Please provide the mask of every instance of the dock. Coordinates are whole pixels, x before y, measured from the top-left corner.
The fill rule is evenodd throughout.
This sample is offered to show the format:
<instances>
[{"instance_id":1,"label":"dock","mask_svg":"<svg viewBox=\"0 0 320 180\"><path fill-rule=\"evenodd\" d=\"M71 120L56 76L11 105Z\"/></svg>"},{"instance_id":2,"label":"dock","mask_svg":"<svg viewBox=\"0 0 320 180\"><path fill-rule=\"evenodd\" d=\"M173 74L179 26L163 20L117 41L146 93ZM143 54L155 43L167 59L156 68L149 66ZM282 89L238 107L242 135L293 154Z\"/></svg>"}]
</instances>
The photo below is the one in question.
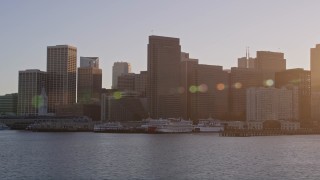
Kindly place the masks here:
<instances>
[{"instance_id":1,"label":"dock","mask_svg":"<svg viewBox=\"0 0 320 180\"><path fill-rule=\"evenodd\" d=\"M320 129L308 129L290 130L271 129L257 130L239 129L229 129L219 133L219 136L226 137L242 137L261 136L271 136L290 135L320 135Z\"/></svg>"}]
</instances>

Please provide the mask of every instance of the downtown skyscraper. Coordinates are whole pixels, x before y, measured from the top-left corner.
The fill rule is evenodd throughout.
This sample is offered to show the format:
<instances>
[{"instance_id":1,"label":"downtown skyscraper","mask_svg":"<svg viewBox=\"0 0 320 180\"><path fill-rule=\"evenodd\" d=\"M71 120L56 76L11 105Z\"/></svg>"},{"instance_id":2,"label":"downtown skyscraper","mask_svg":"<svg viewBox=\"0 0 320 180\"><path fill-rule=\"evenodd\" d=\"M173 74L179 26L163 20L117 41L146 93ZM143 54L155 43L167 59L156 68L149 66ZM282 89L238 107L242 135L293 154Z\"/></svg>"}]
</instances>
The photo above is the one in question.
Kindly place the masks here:
<instances>
[{"instance_id":1,"label":"downtown skyscraper","mask_svg":"<svg viewBox=\"0 0 320 180\"><path fill-rule=\"evenodd\" d=\"M54 113L57 106L63 104L71 104L76 103L76 82L77 60L77 48L72 46L66 45L58 45L54 46L47 46L47 78L48 86L47 90L48 98L48 113Z\"/></svg>"},{"instance_id":2,"label":"downtown skyscraper","mask_svg":"<svg viewBox=\"0 0 320 180\"><path fill-rule=\"evenodd\" d=\"M118 77L124 74L132 73L131 72L131 67L130 63L126 62L115 62L112 68L112 89L118 89Z\"/></svg>"},{"instance_id":3,"label":"downtown skyscraper","mask_svg":"<svg viewBox=\"0 0 320 180\"><path fill-rule=\"evenodd\" d=\"M148 68L147 93L149 108L150 116L153 118L158 118L181 117L181 95L178 91L180 84L180 67L181 51L180 40L177 38L166 37L156 36L149 36L148 53Z\"/></svg>"},{"instance_id":4,"label":"downtown skyscraper","mask_svg":"<svg viewBox=\"0 0 320 180\"><path fill-rule=\"evenodd\" d=\"M317 44L315 48L311 48L310 51L310 60L311 80L311 117L313 121L317 121L319 124L320 114L320 44Z\"/></svg>"},{"instance_id":5,"label":"downtown skyscraper","mask_svg":"<svg viewBox=\"0 0 320 180\"><path fill-rule=\"evenodd\" d=\"M41 96L41 92L46 90L46 72L41 71L37 69L27 69L29 70L19 71L18 93L18 99L17 114L20 115L26 116L33 115L44 115L39 112L41 108L42 108L47 105L46 104L43 97Z\"/></svg>"},{"instance_id":6,"label":"downtown skyscraper","mask_svg":"<svg viewBox=\"0 0 320 180\"><path fill-rule=\"evenodd\" d=\"M80 66L78 69L78 76L77 97L77 102L80 103L84 103L99 102L102 86L102 69L99 68L99 58L97 57L80 57Z\"/></svg>"}]
</instances>

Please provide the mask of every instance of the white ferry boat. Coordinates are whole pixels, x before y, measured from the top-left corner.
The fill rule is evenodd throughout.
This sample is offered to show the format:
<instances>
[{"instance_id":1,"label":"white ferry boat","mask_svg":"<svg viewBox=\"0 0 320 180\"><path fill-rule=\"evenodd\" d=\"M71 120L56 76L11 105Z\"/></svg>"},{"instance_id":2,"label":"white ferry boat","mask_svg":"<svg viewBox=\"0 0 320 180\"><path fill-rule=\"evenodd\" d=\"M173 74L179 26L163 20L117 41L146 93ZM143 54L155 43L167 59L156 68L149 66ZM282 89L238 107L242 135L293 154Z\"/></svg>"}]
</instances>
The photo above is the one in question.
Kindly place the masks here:
<instances>
[{"instance_id":1,"label":"white ferry boat","mask_svg":"<svg viewBox=\"0 0 320 180\"><path fill-rule=\"evenodd\" d=\"M224 130L224 125L221 124L219 120L211 119L213 118L209 118L207 119L199 119L199 123L194 128L194 132L198 132L211 133L216 133L220 132Z\"/></svg>"},{"instance_id":2,"label":"white ferry boat","mask_svg":"<svg viewBox=\"0 0 320 180\"><path fill-rule=\"evenodd\" d=\"M142 125L142 127L146 129L146 132L151 133L191 133L193 130L193 126L192 121L188 120L178 119L173 118L169 118L167 119L149 119L145 125Z\"/></svg>"}]
</instances>

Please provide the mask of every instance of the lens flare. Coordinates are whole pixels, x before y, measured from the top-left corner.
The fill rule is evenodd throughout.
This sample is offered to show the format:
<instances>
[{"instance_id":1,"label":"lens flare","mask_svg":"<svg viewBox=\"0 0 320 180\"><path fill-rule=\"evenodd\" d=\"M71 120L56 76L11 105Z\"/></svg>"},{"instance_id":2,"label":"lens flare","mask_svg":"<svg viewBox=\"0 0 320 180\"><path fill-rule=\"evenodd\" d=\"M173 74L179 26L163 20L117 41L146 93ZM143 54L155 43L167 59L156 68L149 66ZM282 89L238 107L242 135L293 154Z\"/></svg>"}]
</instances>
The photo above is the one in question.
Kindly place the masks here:
<instances>
[{"instance_id":1,"label":"lens flare","mask_svg":"<svg viewBox=\"0 0 320 180\"><path fill-rule=\"evenodd\" d=\"M274 81L271 79L269 79L265 81L265 86L266 86L270 87L274 85Z\"/></svg>"},{"instance_id":2,"label":"lens flare","mask_svg":"<svg viewBox=\"0 0 320 180\"><path fill-rule=\"evenodd\" d=\"M219 83L218 85L217 83L216 89L220 91L224 90L225 89L225 85L223 83Z\"/></svg>"},{"instance_id":3,"label":"lens flare","mask_svg":"<svg viewBox=\"0 0 320 180\"><path fill-rule=\"evenodd\" d=\"M235 88L237 89L241 89L242 88L242 84L240 82L236 82L234 85Z\"/></svg>"},{"instance_id":4,"label":"lens flare","mask_svg":"<svg viewBox=\"0 0 320 180\"><path fill-rule=\"evenodd\" d=\"M204 93L208 91L208 86L205 84L201 84L198 88L199 92Z\"/></svg>"},{"instance_id":5,"label":"lens flare","mask_svg":"<svg viewBox=\"0 0 320 180\"><path fill-rule=\"evenodd\" d=\"M122 97L122 96L121 92L117 91L118 92L114 92L113 95L114 99L121 99Z\"/></svg>"},{"instance_id":6,"label":"lens flare","mask_svg":"<svg viewBox=\"0 0 320 180\"><path fill-rule=\"evenodd\" d=\"M190 85L189 91L192 93L196 93L198 89L196 86L192 85L191 87Z\"/></svg>"},{"instance_id":7,"label":"lens flare","mask_svg":"<svg viewBox=\"0 0 320 180\"><path fill-rule=\"evenodd\" d=\"M43 96L34 96L32 99L32 105L34 108L38 108L43 106L44 105L44 101L42 97Z\"/></svg>"}]
</instances>

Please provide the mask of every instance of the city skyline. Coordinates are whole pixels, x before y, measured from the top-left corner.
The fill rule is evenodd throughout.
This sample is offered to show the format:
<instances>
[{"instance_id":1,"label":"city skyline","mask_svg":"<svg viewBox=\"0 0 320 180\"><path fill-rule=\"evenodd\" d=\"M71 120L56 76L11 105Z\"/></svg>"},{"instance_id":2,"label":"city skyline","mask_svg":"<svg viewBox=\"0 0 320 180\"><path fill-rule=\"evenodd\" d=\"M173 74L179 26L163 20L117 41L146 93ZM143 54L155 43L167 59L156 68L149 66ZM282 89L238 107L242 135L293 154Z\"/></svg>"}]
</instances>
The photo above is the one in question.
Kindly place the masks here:
<instances>
[{"instance_id":1,"label":"city skyline","mask_svg":"<svg viewBox=\"0 0 320 180\"><path fill-rule=\"evenodd\" d=\"M69 44L78 47L78 56L96 56L100 58L103 75L103 87L111 88L112 63L118 61L125 61L131 63L133 72L145 71L147 67L147 55L146 46L149 35L155 34L161 36L177 37L181 39L182 52L189 52L191 57L198 59L201 64L222 65L225 70L237 66L237 59L245 56L246 47L250 47L250 53L255 55L255 51L272 51L284 53L287 60L287 68L303 68L309 71L310 50L315 44L319 44L320 40L316 33L320 31L320 26L315 24L318 13L316 9L320 3L316 1L311 1L307 4L297 1L282 1L273 2L269 1L262 2L246 1L229 1L223 2L211 1L201 4L195 2L187 1L183 3L176 1L152 2L143 1L131 2L98 2L91 4L80 0L74 10L69 11L73 3L65 2L63 7L59 7L59 3L30 1L26 2L10 1L0 3L1 14L0 19L3 25L3 32L0 36L2 40L0 47L3 51L0 55L1 61L10 60L9 64L0 68L1 76L6 78L0 78L0 83L5 85L0 90L0 95L18 92L18 71L25 69L36 69L45 70L46 46L57 44ZM80 14L87 8L95 9L97 13L89 13ZM165 16L161 13L163 9L167 9ZM46 21L51 22L44 26L40 25ZM57 29L62 24L65 28ZM56 15L55 9L61 13ZM40 18L37 14L44 14ZM146 13L151 15L145 18ZM282 13L285 6L286 12ZM67 24L72 19L73 23ZM158 8L152 10L154 6Z\"/></svg>"}]
</instances>

